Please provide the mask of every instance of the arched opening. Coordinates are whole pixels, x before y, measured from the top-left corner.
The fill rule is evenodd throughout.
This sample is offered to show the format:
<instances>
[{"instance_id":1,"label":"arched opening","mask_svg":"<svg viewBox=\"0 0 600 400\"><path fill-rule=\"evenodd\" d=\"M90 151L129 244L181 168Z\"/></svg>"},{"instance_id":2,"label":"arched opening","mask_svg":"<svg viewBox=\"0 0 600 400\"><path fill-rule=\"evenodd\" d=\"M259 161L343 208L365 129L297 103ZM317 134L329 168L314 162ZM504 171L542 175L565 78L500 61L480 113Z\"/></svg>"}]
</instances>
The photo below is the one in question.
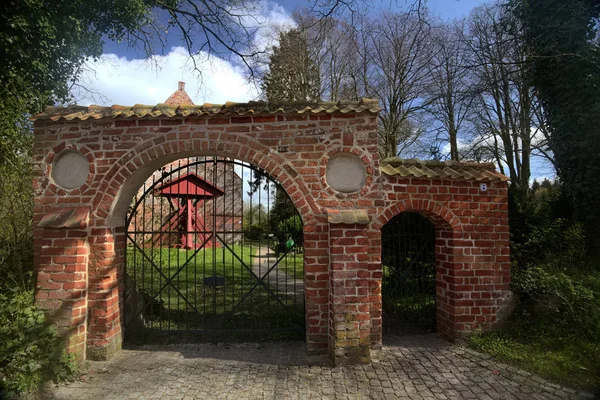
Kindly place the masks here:
<instances>
[{"instance_id":1,"label":"arched opening","mask_svg":"<svg viewBox=\"0 0 600 400\"><path fill-rule=\"evenodd\" d=\"M184 158L164 165L153 173L136 193L127 212L126 234L124 317L125 339L129 341L239 341L281 339L303 339L305 334L303 236L302 220L292 201L279 182L265 171L246 162L231 158L211 156Z\"/></svg>"},{"instance_id":2,"label":"arched opening","mask_svg":"<svg viewBox=\"0 0 600 400\"><path fill-rule=\"evenodd\" d=\"M436 331L436 234L434 225L425 217L415 212L402 212L394 217L382 227L382 266L383 270L381 296L382 294L382 334L401 334L419 332Z\"/></svg>"}]
</instances>

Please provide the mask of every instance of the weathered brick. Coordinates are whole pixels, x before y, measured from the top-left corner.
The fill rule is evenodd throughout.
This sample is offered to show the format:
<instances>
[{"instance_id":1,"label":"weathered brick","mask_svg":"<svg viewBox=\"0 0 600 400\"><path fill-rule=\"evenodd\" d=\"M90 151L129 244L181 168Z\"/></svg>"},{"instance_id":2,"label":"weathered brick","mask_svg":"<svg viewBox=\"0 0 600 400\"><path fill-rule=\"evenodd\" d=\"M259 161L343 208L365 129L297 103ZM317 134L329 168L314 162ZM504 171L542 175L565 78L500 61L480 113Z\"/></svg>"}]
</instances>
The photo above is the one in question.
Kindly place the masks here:
<instances>
[{"instance_id":1,"label":"weathered brick","mask_svg":"<svg viewBox=\"0 0 600 400\"><path fill-rule=\"evenodd\" d=\"M309 352L324 352L330 344L335 360L368 360L369 347L381 348L381 304L381 227L401 212L417 212L428 218L436 227L437 298L438 330L443 337L456 338L474 329L488 329L495 320L510 284L507 185L502 182L490 182L486 194L479 193L478 182L455 179L400 178L379 173L376 117L365 114L322 114L310 115L208 116L204 117L142 118L59 121L35 124L34 160L36 166L34 224L55 207L89 205L91 209L88 228L79 230L35 229L34 253L39 272L37 302L52 316L53 310L63 310L60 319L62 326L74 328L70 347L77 354L84 354L86 346L97 348L108 347L118 342L122 318L119 306L123 288L123 267L126 246L124 230L110 227L108 221L126 217L112 214L123 186L145 163L173 160L178 153L213 153L246 160L264 169L277 179L291 197L305 224L305 295L308 314L307 341ZM328 157L341 151L358 155L367 166L366 186L358 193L337 193L327 186L325 175ZM91 161L90 176L84 187L71 190L60 189L48 177L55 154L67 148L82 152ZM371 223L364 225L328 225L323 209L354 209L366 209ZM86 322L88 306L92 311L90 320Z\"/></svg>"}]
</instances>

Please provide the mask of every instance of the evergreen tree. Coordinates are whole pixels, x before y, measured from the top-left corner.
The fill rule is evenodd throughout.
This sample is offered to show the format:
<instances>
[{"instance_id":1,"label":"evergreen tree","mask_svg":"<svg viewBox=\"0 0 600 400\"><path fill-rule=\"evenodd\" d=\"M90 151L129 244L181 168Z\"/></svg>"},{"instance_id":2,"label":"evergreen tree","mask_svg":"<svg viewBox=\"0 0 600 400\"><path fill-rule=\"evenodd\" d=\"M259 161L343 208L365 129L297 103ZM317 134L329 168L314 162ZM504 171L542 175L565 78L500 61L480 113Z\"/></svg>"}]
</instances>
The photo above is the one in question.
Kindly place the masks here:
<instances>
[{"instance_id":1,"label":"evergreen tree","mask_svg":"<svg viewBox=\"0 0 600 400\"><path fill-rule=\"evenodd\" d=\"M262 87L268 101L273 103L306 102L316 102L320 100L320 75L319 70L310 53L306 35L297 28L281 33L279 46L273 47L273 53L270 58L269 71L264 78Z\"/></svg>"},{"instance_id":2,"label":"evergreen tree","mask_svg":"<svg viewBox=\"0 0 600 400\"><path fill-rule=\"evenodd\" d=\"M520 19L525 32L525 39L532 54L533 69L532 83L538 90L551 133L550 146L555 155L558 172L572 199L577 215L584 222L591 249L600 249L600 208L598 204L600 197L600 104L600 47L597 41L600 2L593 0L511 0L512 11Z\"/></svg>"}]
</instances>

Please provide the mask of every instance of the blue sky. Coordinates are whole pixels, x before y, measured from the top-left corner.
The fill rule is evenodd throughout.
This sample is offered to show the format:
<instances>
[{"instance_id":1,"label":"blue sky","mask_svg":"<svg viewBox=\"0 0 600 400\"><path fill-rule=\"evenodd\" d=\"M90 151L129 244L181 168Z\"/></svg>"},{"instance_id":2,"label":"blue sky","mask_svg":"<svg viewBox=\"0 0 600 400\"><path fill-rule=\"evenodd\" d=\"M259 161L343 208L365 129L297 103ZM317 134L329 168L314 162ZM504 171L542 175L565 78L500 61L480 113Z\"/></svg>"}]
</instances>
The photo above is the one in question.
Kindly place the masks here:
<instances>
[{"instance_id":1,"label":"blue sky","mask_svg":"<svg viewBox=\"0 0 600 400\"><path fill-rule=\"evenodd\" d=\"M428 6L432 13L439 16L444 19L450 19L459 18L468 14L476 6L489 2L490 1L478 0L429 0Z\"/></svg>"},{"instance_id":2,"label":"blue sky","mask_svg":"<svg viewBox=\"0 0 600 400\"><path fill-rule=\"evenodd\" d=\"M491 0L427 0L427 6L433 15L435 15L445 20L450 20L462 17L466 15L475 7ZM133 49L128 48L125 44L118 44L111 41L107 40L104 47L105 53L113 53L130 59L144 57L143 52ZM377 8L384 9L406 9L412 4L412 0L391 0L389 1L382 0L373 2ZM290 15L295 9L304 7L307 3L306 1L290 0L271 1L284 9ZM184 43L175 35L170 35L169 40L168 47L182 45Z\"/></svg>"},{"instance_id":3,"label":"blue sky","mask_svg":"<svg viewBox=\"0 0 600 400\"><path fill-rule=\"evenodd\" d=\"M257 89L247 81L245 69L234 60L215 57L208 59L204 53L195 58L202 75L193 69L193 65L177 34L171 35L167 47L164 52L153 60L144 59L142 53L108 41L104 47L105 53L99 60L88 62L89 68L82 77L81 84L87 89L74 91L75 102L82 105L97 104L103 105L118 104L124 105L143 104L156 104L164 101L176 90L178 81L185 81L187 92L197 105L205 102L221 104L227 101L244 102L254 99L259 95ZM490 2L485 0L428 0L427 4L431 13L444 20L450 20L466 16L474 7ZM306 2L290 0L262 0L260 11L262 20L280 25L291 24L291 15L295 8L306 6ZM374 4L373 9L406 9L414 0L386 0ZM553 176L553 170L544 163L534 161L534 177ZM267 32L263 32L263 38L277 35Z\"/></svg>"},{"instance_id":4,"label":"blue sky","mask_svg":"<svg viewBox=\"0 0 600 400\"><path fill-rule=\"evenodd\" d=\"M164 101L177 87L177 81L186 81L186 89L194 101L200 104L205 102L220 103L227 101L249 101L258 95L257 90L246 82L244 68L234 60L215 57L208 61L200 55L196 60L202 71L201 77L193 67L183 48L183 42L174 29L173 34L169 35L168 45L163 52L152 61L145 59L143 52L106 40L104 54L99 60L88 62L89 69L82 77L81 83L85 90L74 90L74 101L82 105L96 104L104 105L115 104L154 104ZM260 17L265 21L280 24L291 24L291 15L295 8L307 6L308 2L293 0L261 0ZM431 12L443 19L448 20L465 16L475 7L485 3L485 0L428 0L427 4ZM414 0L381 0L370 3L365 0L374 9L407 9Z\"/></svg>"}]
</instances>

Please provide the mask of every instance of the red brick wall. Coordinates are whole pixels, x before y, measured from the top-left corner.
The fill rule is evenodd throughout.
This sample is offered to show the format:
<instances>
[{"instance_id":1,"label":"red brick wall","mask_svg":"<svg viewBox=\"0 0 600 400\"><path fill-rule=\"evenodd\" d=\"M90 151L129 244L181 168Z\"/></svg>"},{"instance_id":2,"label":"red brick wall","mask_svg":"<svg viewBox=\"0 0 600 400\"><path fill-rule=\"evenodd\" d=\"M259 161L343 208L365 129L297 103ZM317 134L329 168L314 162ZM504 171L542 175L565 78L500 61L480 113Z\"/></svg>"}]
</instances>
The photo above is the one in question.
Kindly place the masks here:
<instances>
[{"instance_id":1,"label":"red brick wall","mask_svg":"<svg viewBox=\"0 0 600 400\"><path fill-rule=\"evenodd\" d=\"M437 180L398 179L380 174L377 147L376 114L332 114L237 117L111 119L35 122L36 196L34 214L35 223L57 207L90 205L89 227L82 230L61 230L35 229L35 248L40 274L37 303L50 311L59 308L78 310L61 320L63 325L77 330L79 336L69 335L77 346L72 349L94 358L106 358L121 347L123 275L125 240L123 228L127 207L138 186L157 168L178 158L205 155L220 155L244 160L265 170L282 184L300 213L304 223L307 350L312 353L330 352L336 361L369 359L369 348L381 346L381 251L380 228L397 213L407 210L421 212L432 219L437 228L438 292L438 323L441 333L448 337L458 337L472 329L488 328L507 293L509 278L508 234L505 183L492 183L487 194L478 193L478 182ZM367 169L366 185L357 193L339 193L328 186L325 179L327 159L338 152L352 152L361 158ZM65 190L55 185L50 177L53 157L66 147L84 153L91 165L88 181L79 189ZM328 224L326 209L365 209L371 223L352 226ZM49 275L70 269L71 261L77 266L73 282L87 282L87 289L58 287L61 277ZM85 249L77 260L60 259L62 247ZM54 241L72 236L79 240L75 246Z\"/></svg>"},{"instance_id":2,"label":"red brick wall","mask_svg":"<svg viewBox=\"0 0 600 400\"><path fill-rule=\"evenodd\" d=\"M440 334L450 339L456 339L473 330L485 330L491 327L509 295L510 271L510 257L508 219L507 186L505 182L496 181L488 184L487 191L481 191L479 182L458 180L387 177L383 188L389 205L378 217L373 227L376 232L396 215L404 211L416 211L429 218L436 228L436 261L437 265L436 284L437 329ZM372 338L373 344L379 343L381 335L381 311L371 314L373 323ZM380 235L375 235L370 245L375 257L381 253ZM380 286L373 287L373 303L380 306Z\"/></svg>"}]
</instances>

